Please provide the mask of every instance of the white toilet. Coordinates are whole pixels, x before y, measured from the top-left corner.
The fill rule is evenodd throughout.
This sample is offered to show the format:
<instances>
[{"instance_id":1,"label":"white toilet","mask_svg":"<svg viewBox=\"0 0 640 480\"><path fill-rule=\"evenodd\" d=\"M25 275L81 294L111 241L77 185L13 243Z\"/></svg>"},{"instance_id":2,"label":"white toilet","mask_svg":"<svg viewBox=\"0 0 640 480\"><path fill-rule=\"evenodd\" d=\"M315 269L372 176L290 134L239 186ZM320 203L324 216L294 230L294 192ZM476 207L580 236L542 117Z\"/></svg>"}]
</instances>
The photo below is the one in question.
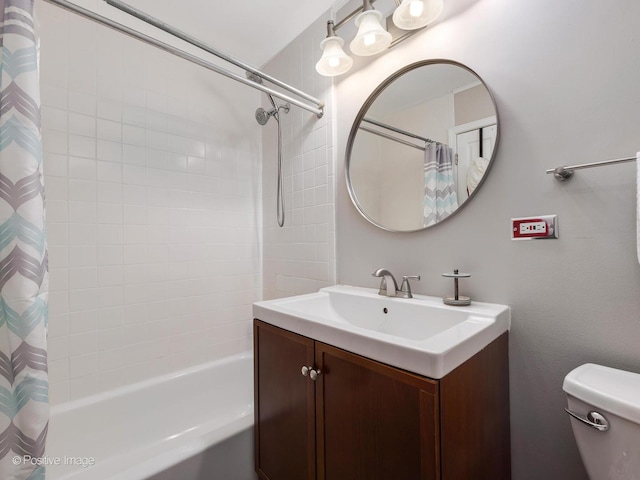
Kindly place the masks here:
<instances>
[{"instance_id":1,"label":"white toilet","mask_svg":"<svg viewBox=\"0 0 640 480\"><path fill-rule=\"evenodd\" d=\"M585 364L571 371L564 379L563 390L567 393L568 401L567 411L571 416L572 429L584 464L591 480L640 480L640 374L633 373L593 364Z\"/></svg>"}]
</instances>

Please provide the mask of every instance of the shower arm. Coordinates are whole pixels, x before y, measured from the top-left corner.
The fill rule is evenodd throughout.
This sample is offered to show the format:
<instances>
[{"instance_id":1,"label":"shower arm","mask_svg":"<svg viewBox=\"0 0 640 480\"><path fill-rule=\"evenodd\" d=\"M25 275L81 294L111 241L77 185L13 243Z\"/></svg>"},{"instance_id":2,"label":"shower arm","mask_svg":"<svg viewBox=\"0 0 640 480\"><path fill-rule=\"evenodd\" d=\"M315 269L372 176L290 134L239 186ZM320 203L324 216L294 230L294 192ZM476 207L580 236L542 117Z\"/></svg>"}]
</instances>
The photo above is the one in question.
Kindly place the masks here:
<instances>
[{"instance_id":1,"label":"shower arm","mask_svg":"<svg viewBox=\"0 0 640 480\"><path fill-rule=\"evenodd\" d=\"M244 69L251 74L255 75L298 96L317 104L319 109L323 109L324 103L320 100L269 75L244 62L237 59L215 48L180 30L165 23L158 19L119 0L103 0L108 4L153 26L209 53L234 65Z\"/></svg>"}]
</instances>

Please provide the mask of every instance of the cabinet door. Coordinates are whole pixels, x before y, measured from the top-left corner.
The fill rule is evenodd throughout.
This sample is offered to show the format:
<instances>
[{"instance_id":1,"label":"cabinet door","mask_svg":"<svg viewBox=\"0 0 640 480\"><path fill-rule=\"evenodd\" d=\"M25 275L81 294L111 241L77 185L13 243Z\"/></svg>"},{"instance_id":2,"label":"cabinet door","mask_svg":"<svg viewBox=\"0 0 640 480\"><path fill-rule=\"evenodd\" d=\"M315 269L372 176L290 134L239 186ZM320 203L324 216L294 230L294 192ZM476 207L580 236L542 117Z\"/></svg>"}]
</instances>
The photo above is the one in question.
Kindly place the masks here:
<instances>
[{"instance_id":1,"label":"cabinet door","mask_svg":"<svg viewBox=\"0 0 640 480\"><path fill-rule=\"evenodd\" d=\"M318 480L432 480L439 479L439 454L438 383L330 346L316 342L316 362L321 373L316 384L316 411L318 466Z\"/></svg>"},{"instance_id":2,"label":"cabinet door","mask_svg":"<svg viewBox=\"0 0 640 480\"><path fill-rule=\"evenodd\" d=\"M254 319L254 333L255 435L256 440L255 451L256 471L262 480L315 480L315 423L314 382L301 374L301 367L312 366L314 358L314 342L309 339L261 322Z\"/></svg>"}]
</instances>

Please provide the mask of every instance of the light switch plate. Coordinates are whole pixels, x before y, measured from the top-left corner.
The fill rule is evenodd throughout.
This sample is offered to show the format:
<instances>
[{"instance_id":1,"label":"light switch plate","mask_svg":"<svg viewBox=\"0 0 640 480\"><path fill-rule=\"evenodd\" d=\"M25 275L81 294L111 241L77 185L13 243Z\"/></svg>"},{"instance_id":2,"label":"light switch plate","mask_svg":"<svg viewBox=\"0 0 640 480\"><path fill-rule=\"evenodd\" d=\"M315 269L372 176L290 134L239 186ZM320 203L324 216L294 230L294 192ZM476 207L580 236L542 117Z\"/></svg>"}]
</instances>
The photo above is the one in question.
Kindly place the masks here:
<instances>
[{"instance_id":1,"label":"light switch plate","mask_svg":"<svg viewBox=\"0 0 640 480\"><path fill-rule=\"evenodd\" d=\"M511 228L511 236L512 240L551 239L558 239L558 228L557 215L541 215L543 216L528 217L512 218L510 222Z\"/></svg>"}]
</instances>

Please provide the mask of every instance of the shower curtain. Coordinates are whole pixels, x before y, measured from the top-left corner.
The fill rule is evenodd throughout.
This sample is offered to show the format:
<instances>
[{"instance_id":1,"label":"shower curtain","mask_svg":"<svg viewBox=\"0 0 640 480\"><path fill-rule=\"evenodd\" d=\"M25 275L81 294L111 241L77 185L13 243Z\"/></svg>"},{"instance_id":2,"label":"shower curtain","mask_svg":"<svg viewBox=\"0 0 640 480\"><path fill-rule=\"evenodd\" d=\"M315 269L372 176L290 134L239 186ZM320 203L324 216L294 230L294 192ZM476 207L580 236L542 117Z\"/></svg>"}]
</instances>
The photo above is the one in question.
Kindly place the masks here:
<instances>
[{"instance_id":1,"label":"shower curtain","mask_svg":"<svg viewBox=\"0 0 640 480\"><path fill-rule=\"evenodd\" d=\"M44 450L49 416L47 354L46 347L48 267L44 217L44 196L40 123L38 53L33 14L34 0L0 0L0 248L0 478L4 480L44 479L45 467Z\"/></svg>"},{"instance_id":2,"label":"shower curtain","mask_svg":"<svg viewBox=\"0 0 640 480\"><path fill-rule=\"evenodd\" d=\"M424 193L424 226L430 226L445 218L455 211L458 207L456 188L453 175L453 152L451 148L445 145L438 143L428 143L425 148L424 167L425 184Z\"/></svg>"}]
</instances>

